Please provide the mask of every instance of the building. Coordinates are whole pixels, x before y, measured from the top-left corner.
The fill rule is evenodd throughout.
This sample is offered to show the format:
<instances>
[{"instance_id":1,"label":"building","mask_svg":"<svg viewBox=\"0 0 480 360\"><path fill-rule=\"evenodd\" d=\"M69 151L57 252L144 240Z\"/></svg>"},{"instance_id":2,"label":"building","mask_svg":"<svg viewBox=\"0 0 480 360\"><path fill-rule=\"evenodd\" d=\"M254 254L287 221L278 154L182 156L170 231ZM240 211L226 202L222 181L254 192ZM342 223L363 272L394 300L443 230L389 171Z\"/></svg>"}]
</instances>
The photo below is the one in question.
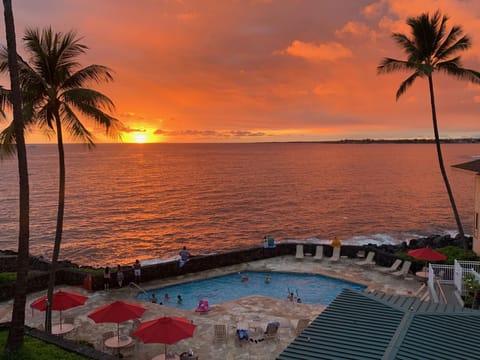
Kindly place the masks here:
<instances>
[{"instance_id":1,"label":"building","mask_svg":"<svg viewBox=\"0 0 480 360\"><path fill-rule=\"evenodd\" d=\"M461 307L425 301L412 297L387 295L382 293L367 293L350 289L346 289L283 351L276 360L337 360L341 359L360 360L419 360L471 360L480 359L480 352L478 348L478 340L480 336L480 311Z\"/></svg>"},{"instance_id":2,"label":"building","mask_svg":"<svg viewBox=\"0 0 480 360\"><path fill-rule=\"evenodd\" d=\"M480 159L460 164L454 165L452 166L455 168L475 173L475 185L474 190L475 194L474 199L474 218L473 241L473 251L478 255L480 255L480 239L479 228L480 198Z\"/></svg>"}]
</instances>

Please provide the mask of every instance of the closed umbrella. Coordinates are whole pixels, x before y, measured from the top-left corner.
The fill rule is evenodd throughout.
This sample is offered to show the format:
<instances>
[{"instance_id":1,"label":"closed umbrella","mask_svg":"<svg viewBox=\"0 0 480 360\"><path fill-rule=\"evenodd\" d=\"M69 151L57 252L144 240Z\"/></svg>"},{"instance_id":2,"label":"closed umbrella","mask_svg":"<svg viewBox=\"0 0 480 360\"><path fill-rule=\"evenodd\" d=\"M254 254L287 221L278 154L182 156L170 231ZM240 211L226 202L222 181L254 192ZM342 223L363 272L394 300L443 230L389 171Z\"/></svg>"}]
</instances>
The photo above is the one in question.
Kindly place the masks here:
<instances>
[{"instance_id":1,"label":"closed umbrella","mask_svg":"<svg viewBox=\"0 0 480 360\"><path fill-rule=\"evenodd\" d=\"M60 311L60 329L62 326L62 311L78 306L83 305L87 301L88 297L77 293L59 290L53 294L51 306L52 310ZM31 303L30 307L41 311L45 311L47 307L47 296L42 296Z\"/></svg>"},{"instance_id":2,"label":"closed umbrella","mask_svg":"<svg viewBox=\"0 0 480 360\"><path fill-rule=\"evenodd\" d=\"M112 303L98 307L92 312L87 316L98 323L109 322L113 323L117 323L117 334L119 340L119 324L125 321L141 317L146 310L146 309L138 304L120 301L117 301Z\"/></svg>"},{"instance_id":3,"label":"closed umbrella","mask_svg":"<svg viewBox=\"0 0 480 360\"><path fill-rule=\"evenodd\" d=\"M196 326L188 320L184 318L174 317L161 317L159 318L141 323L136 329L133 334L145 343L161 343L165 344L165 355L166 353L166 344L173 344L183 339L188 338L193 336Z\"/></svg>"}]
</instances>

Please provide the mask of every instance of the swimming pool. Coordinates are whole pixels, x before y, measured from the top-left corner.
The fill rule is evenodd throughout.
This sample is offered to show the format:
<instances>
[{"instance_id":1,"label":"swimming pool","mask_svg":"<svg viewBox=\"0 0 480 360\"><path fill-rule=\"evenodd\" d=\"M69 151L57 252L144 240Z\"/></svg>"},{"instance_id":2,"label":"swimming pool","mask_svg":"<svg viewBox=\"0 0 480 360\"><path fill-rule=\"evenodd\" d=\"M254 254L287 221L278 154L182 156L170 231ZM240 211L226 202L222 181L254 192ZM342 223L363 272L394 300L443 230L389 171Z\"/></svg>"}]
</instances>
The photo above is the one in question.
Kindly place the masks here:
<instances>
[{"instance_id":1,"label":"swimming pool","mask_svg":"<svg viewBox=\"0 0 480 360\"><path fill-rule=\"evenodd\" d=\"M287 299L288 295L293 292L296 298L300 298L303 303L318 305L329 305L344 288L363 290L366 286L321 275L278 272L265 272L247 271L240 273L236 273L164 287L148 291L148 294L140 293L137 297L142 300L149 301L152 293L165 305L190 310L195 309L200 300L208 300L210 305L253 295L259 295L282 299ZM248 282L242 282L242 276L248 277ZM179 294L182 298L182 303L176 302ZM270 276L270 284L265 282L266 276ZM165 294L169 294L170 300L165 302Z\"/></svg>"}]
</instances>

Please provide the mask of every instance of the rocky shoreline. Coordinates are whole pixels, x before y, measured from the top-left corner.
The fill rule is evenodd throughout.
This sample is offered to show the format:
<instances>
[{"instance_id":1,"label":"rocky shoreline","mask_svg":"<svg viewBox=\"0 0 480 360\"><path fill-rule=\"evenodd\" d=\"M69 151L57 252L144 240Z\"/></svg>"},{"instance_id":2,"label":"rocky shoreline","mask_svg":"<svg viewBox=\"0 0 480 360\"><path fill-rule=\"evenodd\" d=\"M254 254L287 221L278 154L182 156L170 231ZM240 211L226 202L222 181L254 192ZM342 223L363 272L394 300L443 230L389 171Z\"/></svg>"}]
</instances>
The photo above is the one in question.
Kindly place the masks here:
<instances>
[{"instance_id":1,"label":"rocky shoreline","mask_svg":"<svg viewBox=\"0 0 480 360\"><path fill-rule=\"evenodd\" d=\"M188 273L192 273L278 256L294 255L296 250L296 243L280 243L274 248L253 247L229 252L196 256L190 259L185 266L179 268L178 261L174 260L142 266L142 281L147 281L172 277ZM350 245L343 245L341 249L341 255L350 258L356 258L359 252L375 251L375 262L381 266L390 266L396 258L396 254L405 253L409 250L424 247L430 247L434 248L452 246L463 248L463 242L458 236L454 238L448 235L433 235L426 237L412 240L396 245L381 245L371 244L358 246ZM57 276L57 285L65 284L85 286L89 291L103 290L103 269L76 264L70 261L60 261ZM48 261L42 257L30 256L30 274L28 282L28 293L46 289L48 280L48 272L50 265ZM16 272L16 251L0 251L0 272ZM4 284L0 289L0 300L7 300L13 298L14 284ZM129 265L125 265L121 267L125 275L125 283L127 284L134 281L133 268ZM314 254L316 244L303 243L305 252ZM324 254L327 258L332 255L333 250L330 245L324 245ZM425 264L421 262L413 262L411 270L414 272L419 270ZM472 244L472 238L468 237L469 248ZM112 274L113 280L116 275ZM112 281L112 286L116 285Z\"/></svg>"}]
</instances>

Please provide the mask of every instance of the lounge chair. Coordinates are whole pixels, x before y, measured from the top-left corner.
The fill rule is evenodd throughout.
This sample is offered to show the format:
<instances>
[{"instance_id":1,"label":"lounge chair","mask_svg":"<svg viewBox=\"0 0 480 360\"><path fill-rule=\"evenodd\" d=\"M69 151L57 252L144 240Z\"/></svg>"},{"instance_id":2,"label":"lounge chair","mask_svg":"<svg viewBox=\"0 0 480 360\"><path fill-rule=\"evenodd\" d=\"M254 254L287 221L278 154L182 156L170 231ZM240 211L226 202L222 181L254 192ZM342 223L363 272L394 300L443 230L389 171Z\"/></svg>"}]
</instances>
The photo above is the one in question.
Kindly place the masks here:
<instances>
[{"instance_id":1,"label":"lounge chair","mask_svg":"<svg viewBox=\"0 0 480 360\"><path fill-rule=\"evenodd\" d=\"M278 331L280 324L277 322L271 322L270 324L269 322L264 333L264 338L266 341L271 340L277 341L278 339Z\"/></svg>"},{"instance_id":2,"label":"lounge chair","mask_svg":"<svg viewBox=\"0 0 480 360\"><path fill-rule=\"evenodd\" d=\"M407 275L410 269L411 265L411 261L405 261L402 266L400 270L392 273L390 274L397 277L403 277Z\"/></svg>"},{"instance_id":3,"label":"lounge chair","mask_svg":"<svg viewBox=\"0 0 480 360\"><path fill-rule=\"evenodd\" d=\"M303 259L304 257L303 245L299 244L297 244L296 247L296 256L295 254L296 259Z\"/></svg>"},{"instance_id":4,"label":"lounge chair","mask_svg":"<svg viewBox=\"0 0 480 360\"><path fill-rule=\"evenodd\" d=\"M362 266L370 266L375 265L375 261L373 260L375 255L375 252L371 251L369 252L368 253L366 259L358 262L355 264Z\"/></svg>"},{"instance_id":5,"label":"lounge chair","mask_svg":"<svg viewBox=\"0 0 480 360\"><path fill-rule=\"evenodd\" d=\"M302 333L305 328L307 328L310 322L310 319L299 319L295 327L295 335L297 336Z\"/></svg>"},{"instance_id":6,"label":"lounge chair","mask_svg":"<svg viewBox=\"0 0 480 360\"><path fill-rule=\"evenodd\" d=\"M316 248L315 254L313 258L315 260L322 260L323 258L323 246L321 245L317 245Z\"/></svg>"},{"instance_id":7,"label":"lounge chair","mask_svg":"<svg viewBox=\"0 0 480 360\"><path fill-rule=\"evenodd\" d=\"M227 334L226 325L224 324L215 324L214 327L214 342L226 342L227 338Z\"/></svg>"},{"instance_id":8,"label":"lounge chair","mask_svg":"<svg viewBox=\"0 0 480 360\"><path fill-rule=\"evenodd\" d=\"M327 260L330 261L335 262L340 260L341 248L339 247L334 247L333 249L333 253L331 257Z\"/></svg>"},{"instance_id":9,"label":"lounge chair","mask_svg":"<svg viewBox=\"0 0 480 360\"><path fill-rule=\"evenodd\" d=\"M402 260L400 259L396 259L394 263L389 267L384 267L376 269L381 272L386 273L397 271L402 263Z\"/></svg>"}]
</instances>

